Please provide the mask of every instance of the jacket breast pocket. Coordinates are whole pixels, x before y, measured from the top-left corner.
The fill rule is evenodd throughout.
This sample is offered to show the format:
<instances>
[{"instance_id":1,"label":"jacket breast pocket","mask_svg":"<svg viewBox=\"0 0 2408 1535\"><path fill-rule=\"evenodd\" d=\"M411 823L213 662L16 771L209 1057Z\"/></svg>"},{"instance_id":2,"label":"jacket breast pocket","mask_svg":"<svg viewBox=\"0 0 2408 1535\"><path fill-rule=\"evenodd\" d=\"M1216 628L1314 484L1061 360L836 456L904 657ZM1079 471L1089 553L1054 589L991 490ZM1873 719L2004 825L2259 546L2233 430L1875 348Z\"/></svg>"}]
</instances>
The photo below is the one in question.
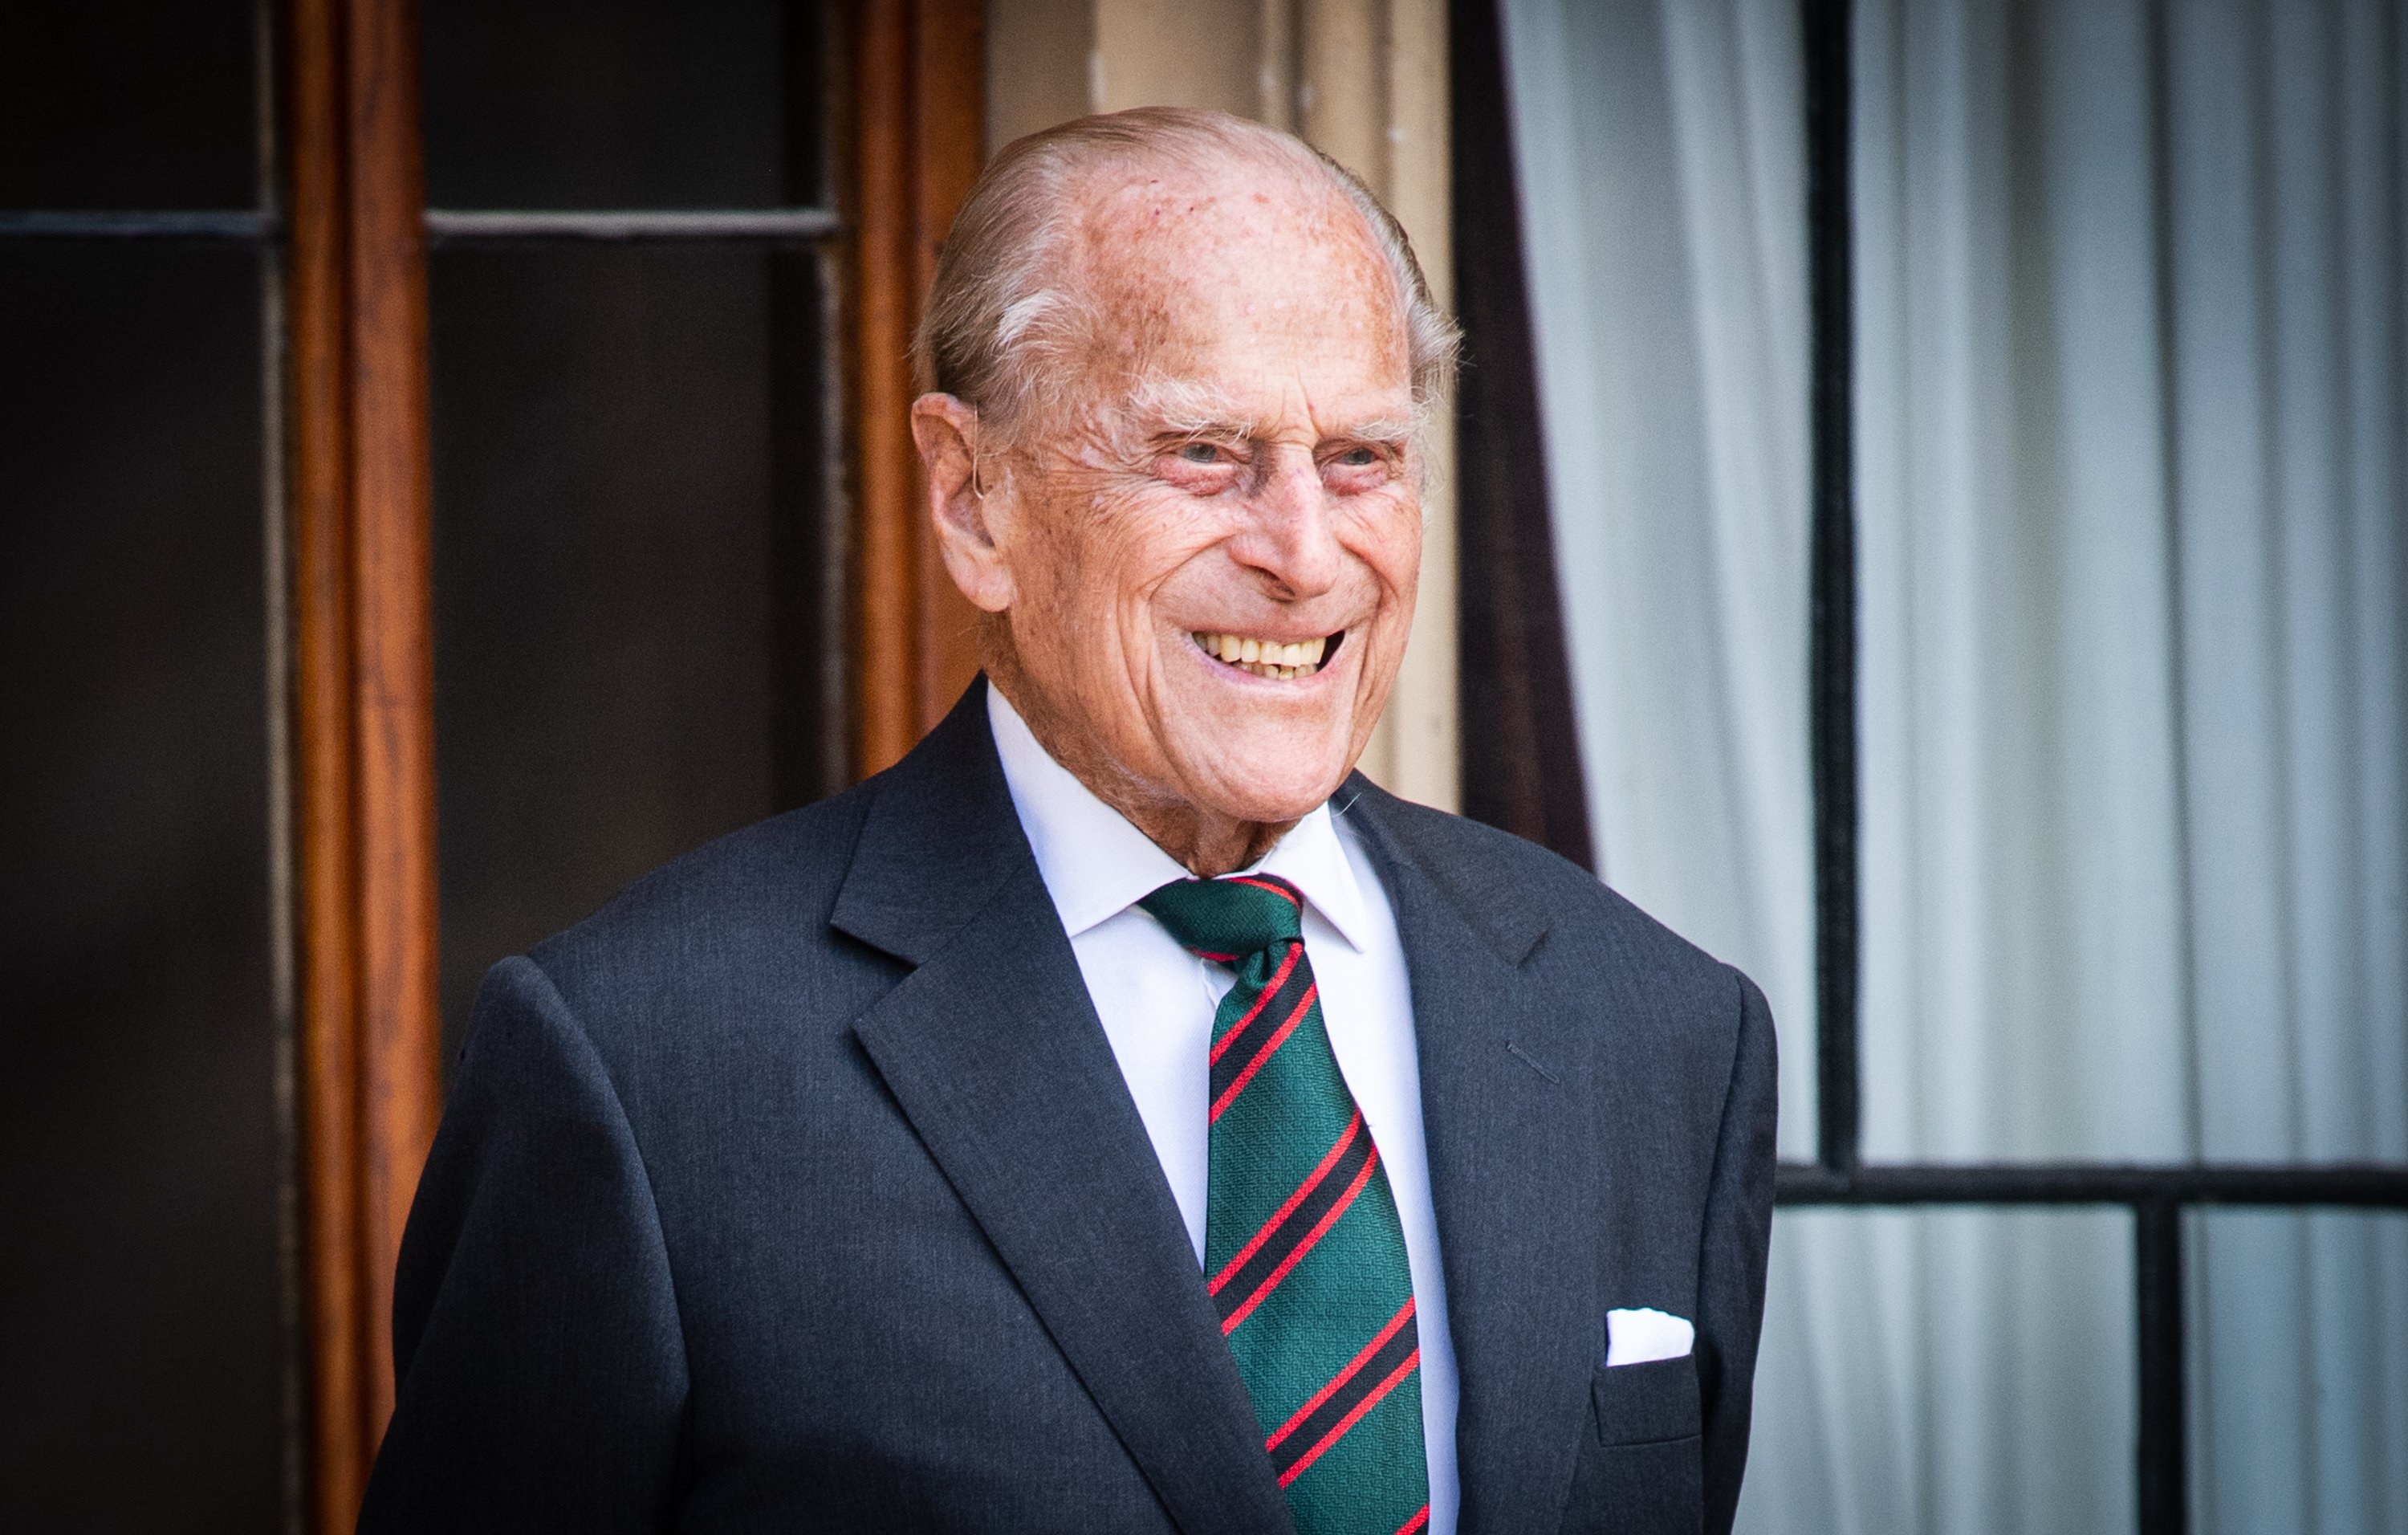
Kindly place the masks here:
<instances>
[{"instance_id":1,"label":"jacket breast pocket","mask_svg":"<svg viewBox=\"0 0 2408 1535\"><path fill-rule=\"evenodd\" d=\"M1591 1394L1591 1433L1584 1435L1564 1527L1569 1535L1683 1535L1702 1528L1701 1408L1694 1358L1684 1357L1595 1370Z\"/></svg>"}]
</instances>

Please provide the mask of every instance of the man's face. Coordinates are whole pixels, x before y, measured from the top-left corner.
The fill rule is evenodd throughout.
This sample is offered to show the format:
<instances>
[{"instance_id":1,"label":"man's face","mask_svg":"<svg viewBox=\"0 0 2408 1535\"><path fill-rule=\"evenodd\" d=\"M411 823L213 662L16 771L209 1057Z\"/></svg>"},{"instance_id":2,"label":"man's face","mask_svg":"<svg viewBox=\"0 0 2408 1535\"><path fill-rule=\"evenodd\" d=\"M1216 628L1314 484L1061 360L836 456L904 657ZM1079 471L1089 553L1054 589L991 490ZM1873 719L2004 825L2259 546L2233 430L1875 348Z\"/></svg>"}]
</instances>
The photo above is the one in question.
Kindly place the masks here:
<instances>
[{"instance_id":1,"label":"man's face","mask_svg":"<svg viewBox=\"0 0 2408 1535\"><path fill-rule=\"evenodd\" d=\"M1254 166L1205 175L1166 173L1098 188L1087 200L1083 232L1057 281L1086 285L1109 321L1104 334L982 474L998 506L996 551L1010 578L1007 620L1025 712L1046 715L1074 756L1100 755L1129 795L1250 823L1290 822L1328 797L1360 755L1398 668L1412 611L1421 525L1407 336L1385 264L1354 212L1334 191Z\"/></svg>"}]
</instances>

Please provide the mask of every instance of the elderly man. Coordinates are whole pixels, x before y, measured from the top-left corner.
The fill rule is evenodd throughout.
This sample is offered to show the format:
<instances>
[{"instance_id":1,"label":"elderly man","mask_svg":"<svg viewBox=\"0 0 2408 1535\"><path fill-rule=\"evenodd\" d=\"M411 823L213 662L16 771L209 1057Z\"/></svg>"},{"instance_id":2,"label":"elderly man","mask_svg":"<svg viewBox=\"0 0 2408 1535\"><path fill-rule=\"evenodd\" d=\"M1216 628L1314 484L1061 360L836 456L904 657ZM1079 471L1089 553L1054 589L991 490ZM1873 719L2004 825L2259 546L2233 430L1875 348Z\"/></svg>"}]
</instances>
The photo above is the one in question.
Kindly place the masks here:
<instances>
[{"instance_id":1,"label":"elderly man","mask_svg":"<svg viewBox=\"0 0 2408 1535\"><path fill-rule=\"evenodd\" d=\"M1744 1456L1770 1217L1774 1066L1770 1019L1756 989L1553 855L1351 777L1398 667L1414 603L1425 438L1454 344L1397 225L1355 180L1289 136L1214 114L1150 110L1075 122L1007 149L964 206L930 296L922 349L936 389L913 408L945 567L979 610L985 679L904 763L848 794L728 838L640 882L592 920L493 971L406 1237L394 1304L398 1399L362 1524L372 1530L1691 1530L1728 1527Z\"/></svg>"}]
</instances>

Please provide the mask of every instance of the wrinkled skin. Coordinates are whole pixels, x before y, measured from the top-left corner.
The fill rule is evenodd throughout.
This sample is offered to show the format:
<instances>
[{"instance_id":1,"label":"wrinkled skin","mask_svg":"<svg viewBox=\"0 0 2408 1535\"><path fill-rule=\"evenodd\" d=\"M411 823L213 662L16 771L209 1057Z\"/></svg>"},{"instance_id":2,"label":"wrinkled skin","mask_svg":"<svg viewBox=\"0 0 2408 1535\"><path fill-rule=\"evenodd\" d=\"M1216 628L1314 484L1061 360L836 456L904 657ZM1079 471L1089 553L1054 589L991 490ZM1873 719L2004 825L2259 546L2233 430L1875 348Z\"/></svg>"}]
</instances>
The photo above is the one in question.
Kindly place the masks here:
<instances>
[{"instance_id":1,"label":"wrinkled skin","mask_svg":"<svg viewBox=\"0 0 2408 1535\"><path fill-rule=\"evenodd\" d=\"M1412 613L1422 526L1407 332L1383 260L1351 204L1307 174L1235 159L1206 171L1134 168L1094 176L1079 193L1077 228L1051 281L1094 294L1113 323L1066 359L1030 418L998 427L947 394L922 396L912 413L943 560L953 581L984 615L981 651L990 677L1055 759L1197 875L1246 867L1341 783L1367 744L1401 661ZM1292 642L1344 635L1316 674L1285 681L1257 677L1205 653L1197 631Z\"/></svg>"}]
</instances>

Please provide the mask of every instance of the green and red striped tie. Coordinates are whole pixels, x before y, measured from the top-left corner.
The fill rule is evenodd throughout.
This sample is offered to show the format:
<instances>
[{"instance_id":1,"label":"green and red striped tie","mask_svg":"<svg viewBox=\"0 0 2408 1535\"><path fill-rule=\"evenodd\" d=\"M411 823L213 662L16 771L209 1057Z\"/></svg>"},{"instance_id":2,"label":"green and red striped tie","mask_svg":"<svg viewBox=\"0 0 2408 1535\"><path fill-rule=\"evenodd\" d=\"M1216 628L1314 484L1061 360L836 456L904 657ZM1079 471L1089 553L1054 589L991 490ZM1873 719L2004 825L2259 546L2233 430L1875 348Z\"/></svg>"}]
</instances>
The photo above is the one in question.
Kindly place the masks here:
<instances>
[{"instance_id":1,"label":"green and red striped tie","mask_svg":"<svg viewBox=\"0 0 2408 1535\"><path fill-rule=\"evenodd\" d=\"M1140 902L1192 954L1233 968L1237 983L1218 1006L1211 1052L1210 1163L1205 1265L1209 1287L1301 1535L1398 1535L1423 1530L1428 1514L1415 1305L1402 1228L1378 1152L1332 1054L1301 933L1302 897L1294 885L1269 875L1174 882Z\"/></svg>"}]
</instances>

